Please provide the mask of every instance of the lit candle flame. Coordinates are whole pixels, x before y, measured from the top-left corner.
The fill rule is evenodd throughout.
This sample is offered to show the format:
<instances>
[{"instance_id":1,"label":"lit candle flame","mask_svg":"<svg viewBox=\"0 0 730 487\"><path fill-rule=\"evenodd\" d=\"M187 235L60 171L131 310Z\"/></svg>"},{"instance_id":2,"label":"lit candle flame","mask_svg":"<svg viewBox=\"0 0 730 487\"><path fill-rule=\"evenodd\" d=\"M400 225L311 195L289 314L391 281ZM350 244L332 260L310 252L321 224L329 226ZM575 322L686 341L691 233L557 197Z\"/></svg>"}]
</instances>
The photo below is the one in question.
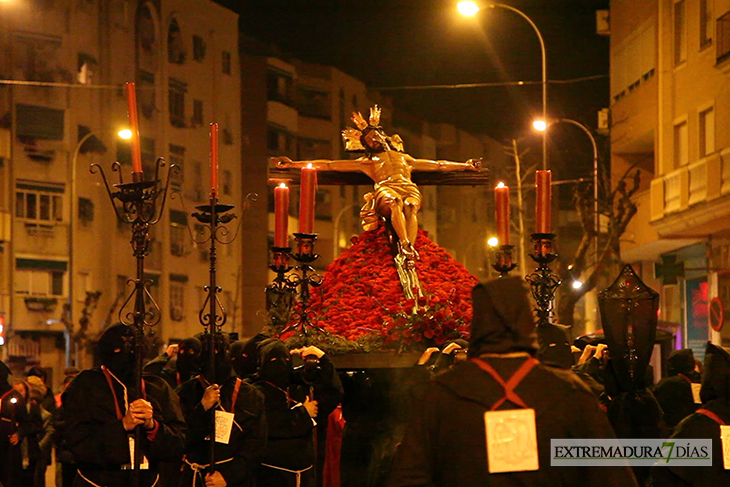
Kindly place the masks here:
<instances>
[{"instance_id":1,"label":"lit candle flame","mask_svg":"<svg viewBox=\"0 0 730 487\"><path fill-rule=\"evenodd\" d=\"M279 187L281 188L285 188L287 187L285 183L280 183Z\"/></svg>"},{"instance_id":2,"label":"lit candle flame","mask_svg":"<svg viewBox=\"0 0 730 487\"><path fill-rule=\"evenodd\" d=\"M307 166L308 169L312 169L313 168L312 163L308 163Z\"/></svg>"},{"instance_id":3,"label":"lit candle flame","mask_svg":"<svg viewBox=\"0 0 730 487\"><path fill-rule=\"evenodd\" d=\"M495 187L500 188L504 188L505 186L506 185L502 182L499 182L497 186Z\"/></svg>"}]
</instances>

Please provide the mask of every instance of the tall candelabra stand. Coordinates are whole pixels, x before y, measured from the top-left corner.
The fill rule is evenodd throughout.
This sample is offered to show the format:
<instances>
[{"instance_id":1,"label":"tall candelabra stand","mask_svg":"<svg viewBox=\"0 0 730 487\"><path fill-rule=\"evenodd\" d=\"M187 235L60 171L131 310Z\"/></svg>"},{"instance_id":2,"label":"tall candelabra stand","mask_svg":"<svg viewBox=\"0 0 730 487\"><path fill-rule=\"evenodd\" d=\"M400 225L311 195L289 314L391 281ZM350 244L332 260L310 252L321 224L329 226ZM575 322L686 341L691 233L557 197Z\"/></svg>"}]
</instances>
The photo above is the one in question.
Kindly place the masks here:
<instances>
[{"instance_id":1,"label":"tall candelabra stand","mask_svg":"<svg viewBox=\"0 0 730 487\"><path fill-rule=\"evenodd\" d=\"M236 239L240 226L241 220L232 235L226 225L237 216L230 211L236 208L232 205L218 203L217 191L211 191L209 204L197 206L198 212L192 213L192 217L204 225L202 230L196 238L192 230L188 227L194 242L199 245L209 244L209 284L203 288L207 294L204 302L198 314L199 321L204 328L204 336L208 337L209 355L208 369L212 372L215 378L215 356L219 345L223 343L222 338L222 328L227 320L227 312L219 297L222 289L217 283L217 244L230 244ZM215 439L216 433L215 406L211 410L210 462L207 471L212 474L216 472L215 453ZM244 210L251 202L256 201L256 194L248 194L244 206Z\"/></svg>"},{"instance_id":2,"label":"tall candelabra stand","mask_svg":"<svg viewBox=\"0 0 730 487\"><path fill-rule=\"evenodd\" d=\"M513 262L512 257L512 251L515 247L512 245L500 245L495 256L495 263L492 267L498 272L500 273L500 277L507 276L511 271L517 267L517 263Z\"/></svg>"},{"instance_id":3,"label":"tall candelabra stand","mask_svg":"<svg viewBox=\"0 0 730 487\"><path fill-rule=\"evenodd\" d=\"M286 304L293 305L288 325L280 332L280 336L291 331L297 331L306 337L310 333L310 329L323 334L325 330L313 323L310 317L311 311L309 305L311 294L310 288L319 287L323 282L323 277L315 271L311 264L318 259L319 255L314 253L314 244L317 238L317 233L294 233L297 245L297 252L292 255L290 247L273 247L273 263L269 266L277 275L273 282L267 287L267 308L271 309L285 299ZM294 267L289 265L290 256L300 263Z\"/></svg>"},{"instance_id":4,"label":"tall candelabra stand","mask_svg":"<svg viewBox=\"0 0 730 487\"><path fill-rule=\"evenodd\" d=\"M133 181L124 183L120 164L116 161L112 165L112 171L119 174L119 184L113 184L114 191L111 189L102 167L96 163L91 165L90 170L93 174L100 173L118 221L132 224L132 235L131 242L133 254L136 259L136 278L127 282L135 287L119 310L119 321L133 329L135 338L135 372L136 398L142 397L142 374L145 337L145 329L151 329L159 323L161 316L160 309L148 290L152 282L144 277L144 262L149 250L150 243L149 228L158 223L163 213L170 182L171 173L180 169L174 164L169 167L165 183L159 179L159 171L166 163L160 157L155 164L154 179L145 182L142 172L133 172ZM141 426L135 427L135 444L134 455L135 485L139 485L139 472L143 456L140 448L142 435ZM146 300L150 301L151 307L147 307ZM134 306L129 306L134 297Z\"/></svg>"},{"instance_id":5,"label":"tall candelabra stand","mask_svg":"<svg viewBox=\"0 0 730 487\"><path fill-rule=\"evenodd\" d=\"M538 325L548 324L552 315L555 291L561 283L559 277L547 266L557 258L557 254L553 253L552 243L556 235L549 233L535 233L531 235L533 242L534 250L530 257L539 264L535 271L526 277L531 287L532 294L536 304L535 310L538 318Z\"/></svg>"}]
</instances>

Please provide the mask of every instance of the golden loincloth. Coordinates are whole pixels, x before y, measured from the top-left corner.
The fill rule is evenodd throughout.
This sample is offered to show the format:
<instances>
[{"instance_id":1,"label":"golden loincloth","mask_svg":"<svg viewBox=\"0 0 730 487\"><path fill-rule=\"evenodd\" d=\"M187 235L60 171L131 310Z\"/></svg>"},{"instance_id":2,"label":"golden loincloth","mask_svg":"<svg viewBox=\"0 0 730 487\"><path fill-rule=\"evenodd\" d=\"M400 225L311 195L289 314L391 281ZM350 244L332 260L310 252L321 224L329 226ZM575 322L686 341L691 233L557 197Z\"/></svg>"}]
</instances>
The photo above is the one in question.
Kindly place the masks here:
<instances>
[{"instance_id":1,"label":"golden loincloth","mask_svg":"<svg viewBox=\"0 0 730 487\"><path fill-rule=\"evenodd\" d=\"M409 199L415 201L415 205L420 208L422 199L421 194L416 184L409 180L401 177L396 178L389 178L381 182L375 184L373 192L365 194L364 198L365 202L360 211L361 225L365 231L373 230L377 228L380 218L388 215L386 209L393 200L399 198L403 200Z\"/></svg>"}]
</instances>

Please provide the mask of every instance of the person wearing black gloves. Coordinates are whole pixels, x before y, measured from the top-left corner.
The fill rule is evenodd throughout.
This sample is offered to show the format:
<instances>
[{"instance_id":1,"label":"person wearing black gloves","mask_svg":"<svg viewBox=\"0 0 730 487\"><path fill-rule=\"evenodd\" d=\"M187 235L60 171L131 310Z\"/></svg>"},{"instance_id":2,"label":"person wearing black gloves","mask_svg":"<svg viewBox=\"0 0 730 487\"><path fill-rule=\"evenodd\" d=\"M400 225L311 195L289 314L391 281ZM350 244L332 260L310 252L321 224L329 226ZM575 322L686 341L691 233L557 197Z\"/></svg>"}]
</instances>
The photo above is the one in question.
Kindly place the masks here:
<instances>
[{"instance_id":1,"label":"person wearing black gloves","mask_svg":"<svg viewBox=\"0 0 730 487\"><path fill-rule=\"evenodd\" d=\"M177 391L188 426L188 431L181 484L185 486L230 487L246 487L255 485L256 471L263 455L266 443L266 421L263 395L252 386L235 376L230 362L228 336L222 333L202 335L202 350L200 361L203 373L192 378L179 387ZM212 427L212 413L216 414L215 473L210 474L211 456L210 446ZM211 351L215 354L213 368L211 364Z\"/></svg>"},{"instance_id":2,"label":"person wearing black gloves","mask_svg":"<svg viewBox=\"0 0 730 487\"><path fill-rule=\"evenodd\" d=\"M149 375L143 378L141 392L135 382L135 340L133 330L119 322L107 329L97 343L97 352L101 367L81 372L72 382L62 395L66 442L77 463L77 475L73 485L80 487L129 487L134 480L132 448L139 448L143 456L140 466L140 487L152 487L158 480L158 464L162 461L172 461L182 455L185 435L185 424L177 397L167 383L158 377ZM140 445L134 444L134 431L137 426L143 427Z\"/></svg>"},{"instance_id":3,"label":"person wearing black gloves","mask_svg":"<svg viewBox=\"0 0 730 487\"><path fill-rule=\"evenodd\" d=\"M294 387L290 388L293 371L290 352L282 341L277 339L270 339L261 342L259 352L259 365L258 380L255 385L265 396L266 415L268 427L268 442L264 459L260 468L257 483L257 487L311 487L315 486L313 432L316 424L314 420L317 416L317 401L308 396L301 399L293 397Z\"/></svg>"}]
</instances>

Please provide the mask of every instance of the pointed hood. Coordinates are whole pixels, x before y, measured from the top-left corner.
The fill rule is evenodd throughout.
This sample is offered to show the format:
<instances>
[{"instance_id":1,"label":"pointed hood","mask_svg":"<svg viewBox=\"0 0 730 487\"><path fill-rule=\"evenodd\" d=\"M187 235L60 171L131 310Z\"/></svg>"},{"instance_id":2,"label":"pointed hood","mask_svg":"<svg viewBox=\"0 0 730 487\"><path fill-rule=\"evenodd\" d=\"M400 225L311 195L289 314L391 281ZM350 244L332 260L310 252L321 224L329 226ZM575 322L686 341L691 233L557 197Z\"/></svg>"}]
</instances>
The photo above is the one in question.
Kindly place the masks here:
<instances>
[{"instance_id":1,"label":"pointed hood","mask_svg":"<svg viewBox=\"0 0 730 487\"><path fill-rule=\"evenodd\" d=\"M704 366L704 370L700 394L703 404L715 399L720 399L730 404L730 351L727 349L708 342L707 345Z\"/></svg>"},{"instance_id":2,"label":"pointed hood","mask_svg":"<svg viewBox=\"0 0 730 487\"><path fill-rule=\"evenodd\" d=\"M506 353L524 351L534 353L536 348L534 339L535 323L525 284L520 278L516 277L498 279L479 284L472 290L473 308L473 317L471 325L471 335L469 347L469 356L476 357L484 353Z\"/></svg>"},{"instance_id":3,"label":"pointed hood","mask_svg":"<svg viewBox=\"0 0 730 487\"><path fill-rule=\"evenodd\" d=\"M569 335L569 328L563 325L551 324L540 324L536 329L539 348L537 352L537 357L539 361L546 365L563 369L570 369L574 364L574 358L571 351Z\"/></svg>"},{"instance_id":4,"label":"pointed hood","mask_svg":"<svg viewBox=\"0 0 730 487\"><path fill-rule=\"evenodd\" d=\"M259 346L259 366L258 373L260 380L271 383L282 389L286 389L289 385L293 371L290 353L282 340L271 338L261 342Z\"/></svg>"},{"instance_id":5,"label":"pointed hood","mask_svg":"<svg viewBox=\"0 0 730 487\"><path fill-rule=\"evenodd\" d=\"M676 350L671 353L668 359L667 369L669 377L680 374L688 375L693 373L695 365L693 350L689 349L683 349L681 350Z\"/></svg>"}]
</instances>

